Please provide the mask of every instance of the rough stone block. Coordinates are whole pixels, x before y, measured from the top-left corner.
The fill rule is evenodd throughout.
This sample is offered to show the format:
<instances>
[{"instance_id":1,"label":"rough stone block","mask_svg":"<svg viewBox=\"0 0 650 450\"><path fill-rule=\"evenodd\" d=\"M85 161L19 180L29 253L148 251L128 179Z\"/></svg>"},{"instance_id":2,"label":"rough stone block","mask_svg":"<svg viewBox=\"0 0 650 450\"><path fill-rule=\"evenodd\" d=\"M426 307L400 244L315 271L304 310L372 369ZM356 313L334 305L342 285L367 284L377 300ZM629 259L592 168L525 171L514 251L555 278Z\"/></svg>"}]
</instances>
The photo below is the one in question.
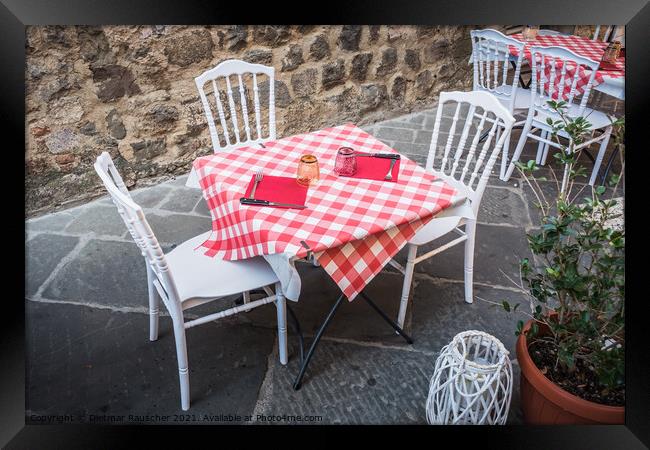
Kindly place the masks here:
<instances>
[{"instance_id":1,"label":"rough stone block","mask_svg":"<svg viewBox=\"0 0 650 450\"><path fill-rule=\"evenodd\" d=\"M330 55L330 51L329 44L325 35L317 35L314 39L310 46L310 54L313 59L317 61L322 59L325 57Z\"/></svg>"},{"instance_id":2,"label":"rough stone block","mask_svg":"<svg viewBox=\"0 0 650 450\"><path fill-rule=\"evenodd\" d=\"M329 89L337 85L344 83L345 79L345 68L343 59L337 59L335 62L329 63L324 66L322 72L322 84L325 89Z\"/></svg>"},{"instance_id":3,"label":"rough stone block","mask_svg":"<svg viewBox=\"0 0 650 450\"><path fill-rule=\"evenodd\" d=\"M307 96L311 95L315 93L317 89L317 69L311 68L301 72L292 74L291 83L293 91L296 96Z\"/></svg>"},{"instance_id":4,"label":"rough stone block","mask_svg":"<svg viewBox=\"0 0 650 450\"><path fill-rule=\"evenodd\" d=\"M368 67L373 57L372 53L362 53L354 56L352 63L350 74L351 78L357 81L365 81L368 70Z\"/></svg>"},{"instance_id":5,"label":"rough stone block","mask_svg":"<svg viewBox=\"0 0 650 450\"><path fill-rule=\"evenodd\" d=\"M192 64L211 58L214 44L211 35L207 29L196 29L188 32L170 34L165 40L164 46L164 51L170 64L176 65L182 67L186 67ZM238 31L233 29L231 32L233 37L237 37Z\"/></svg>"},{"instance_id":6,"label":"rough stone block","mask_svg":"<svg viewBox=\"0 0 650 450\"><path fill-rule=\"evenodd\" d=\"M361 36L362 27L357 25L344 25L340 33L338 41L339 46L344 50L351 51L359 51L359 44Z\"/></svg>"}]
</instances>

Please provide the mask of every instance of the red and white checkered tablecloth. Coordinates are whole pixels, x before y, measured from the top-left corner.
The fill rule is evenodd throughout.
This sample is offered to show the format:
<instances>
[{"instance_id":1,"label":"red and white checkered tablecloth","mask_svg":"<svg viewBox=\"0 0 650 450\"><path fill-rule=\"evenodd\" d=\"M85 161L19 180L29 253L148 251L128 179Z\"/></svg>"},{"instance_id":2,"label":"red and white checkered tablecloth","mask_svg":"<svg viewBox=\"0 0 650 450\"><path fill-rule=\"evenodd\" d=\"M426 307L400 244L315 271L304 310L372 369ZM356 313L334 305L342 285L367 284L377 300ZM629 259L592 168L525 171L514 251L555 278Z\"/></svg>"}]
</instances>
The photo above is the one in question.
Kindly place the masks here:
<instances>
[{"instance_id":1,"label":"red and white checkered tablecloth","mask_svg":"<svg viewBox=\"0 0 650 450\"><path fill-rule=\"evenodd\" d=\"M568 36L558 35L537 35L534 41L525 41L521 34L513 34L511 37L525 43L524 58L531 61L530 46L539 46L543 47L554 46L560 46L572 51L578 55L600 62L608 42L596 41L573 35ZM613 63L601 62L594 78L592 88L604 82L604 77L625 78L625 57L620 57ZM574 64L566 68L565 84L562 94L563 99L568 98L571 88L571 84L576 68ZM577 93L583 93L591 75L591 71L581 67L576 87ZM556 81L559 85L561 64L556 64ZM548 84L550 81L550 67L546 66L545 74ZM514 56L519 56L516 47L510 47L510 53ZM557 99L560 92L556 85L553 97Z\"/></svg>"},{"instance_id":2,"label":"red and white checkered tablecloth","mask_svg":"<svg viewBox=\"0 0 650 450\"><path fill-rule=\"evenodd\" d=\"M193 166L212 216L213 232L204 245L206 255L231 260L282 253L304 258L308 251L300 244L304 239L323 267L351 301L419 229L441 210L465 200L463 196L445 182L431 183L436 177L402 155L398 183L339 177L333 171L336 153L339 147L348 146L363 152L396 152L352 123L265 143L265 148L254 145L195 159ZM300 156L307 153L316 155L320 169L320 182L309 189L304 210L261 207L240 204L239 198L243 196L255 170L262 169L265 175L295 177Z\"/></svg>"}]
</instances>

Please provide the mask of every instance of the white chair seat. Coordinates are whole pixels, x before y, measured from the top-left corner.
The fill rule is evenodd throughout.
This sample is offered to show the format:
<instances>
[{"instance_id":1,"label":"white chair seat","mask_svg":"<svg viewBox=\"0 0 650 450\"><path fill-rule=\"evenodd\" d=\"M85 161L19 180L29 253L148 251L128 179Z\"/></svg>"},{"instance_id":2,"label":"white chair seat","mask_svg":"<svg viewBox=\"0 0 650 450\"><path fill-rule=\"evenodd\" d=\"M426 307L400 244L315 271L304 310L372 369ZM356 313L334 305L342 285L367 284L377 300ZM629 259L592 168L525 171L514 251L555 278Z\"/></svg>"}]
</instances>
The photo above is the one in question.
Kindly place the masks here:
<instances>
[{"instance_id":1,"label":"white chair seat","mask_svg":"<svg viewBox=\"0 0 650 450\"><path fill-rule=\"evenodd\" d=\"M450 232L455 228L463 224L465 219L476 219L475 215L469 203L466 203L444 210L439 217L434 218L423 227L409 240L409 244L422 245L429 243Z\"/></svg>"},{"instance_id":2,"label":"white chair seat","mask_svg":"<svg viewBox=\"0 0 650 450\"><path fill-rule=\"evenodd\" d=\"M516 93L515 102L513 108L515 110L523 109L528 110L530 106L531 91L517 86L516 88ZM487 91L494 95L505 107L509 108L510 94L512 90L512 86L508 85L502 85L497 87L494 91Z\"/></svg>"},{"instance_id":3,"label":"white chair seat","mask_svg":"<svg viewBox=\"0 0 650 450\"><path fill-rule=\"evenodd\" d=\"M204 249L195 249L209 237L210 232L206 232L184 242L165 255L169 266L173 274L181 302L198 299L211 299L236 294L272 284L280 281L263 257L256 257L235 261L224 260L217 257L209 257L204 254Z\"/></svg>"},{"instance_id":4,"label":"white chair seat","mask_svg":"<svg viewBox=\"0 0 650 450\"><path fill-rule=\"evenodd\" d=\"M590 129L594 130L606 127L611 125L611 119L603 112L590 108L586 108L582 114L591 125ZM534 118L534 122L542 122L548 129L547 120L549 117L553 120L560 120L560 116L556 113L552 111L543 111L537 108ZM571 117L579 117L579 111L580 107L579 104L572 104L566 108L566 113Z\"/></svg>"}]
</instances>

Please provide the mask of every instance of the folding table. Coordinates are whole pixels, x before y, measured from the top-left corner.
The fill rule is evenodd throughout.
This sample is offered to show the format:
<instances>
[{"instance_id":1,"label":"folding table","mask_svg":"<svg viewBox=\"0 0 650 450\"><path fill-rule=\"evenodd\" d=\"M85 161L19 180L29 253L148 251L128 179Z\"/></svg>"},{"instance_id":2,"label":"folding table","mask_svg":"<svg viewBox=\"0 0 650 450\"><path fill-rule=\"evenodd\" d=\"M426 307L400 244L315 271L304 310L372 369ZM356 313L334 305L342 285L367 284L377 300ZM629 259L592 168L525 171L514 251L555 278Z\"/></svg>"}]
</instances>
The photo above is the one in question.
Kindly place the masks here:
<instances>
[{"instance_id":1,"label":"folding table","mask_svg":"<svg viewBox=\"0 0 650 450\"><path fill-rule=\"evenodd\" d=\"M197 251L203 251L210 256L233 260L262 255L277 273L287 300L297 301L300 291L300 280L294 265L295 260L312 255L339 286L341 293L318 330L305 357L299 323L290 307L288 309L300 338L301 367L294 383L294 389L299 389L305 371L321 337L345 297L351 302L359 295L399 334L410 344L413 340L364 293L363 289L422 226L445 209L462 203L467 199L453 188L404 156L400 158L398 180L393 182L336 176L333 170L337 150L344 145L360 152L398 153L351 123L340 126L316 131L195 159L186 186L201 188L212 216L213 231L210 237ZM262 170L265 175L295 177L300 156L309 153L319 158L320 180L316 186L310 187L305 204L309 207L302 210L241 205L239 199L243 196L255 170Z\"/></svg>"}]
</instances>

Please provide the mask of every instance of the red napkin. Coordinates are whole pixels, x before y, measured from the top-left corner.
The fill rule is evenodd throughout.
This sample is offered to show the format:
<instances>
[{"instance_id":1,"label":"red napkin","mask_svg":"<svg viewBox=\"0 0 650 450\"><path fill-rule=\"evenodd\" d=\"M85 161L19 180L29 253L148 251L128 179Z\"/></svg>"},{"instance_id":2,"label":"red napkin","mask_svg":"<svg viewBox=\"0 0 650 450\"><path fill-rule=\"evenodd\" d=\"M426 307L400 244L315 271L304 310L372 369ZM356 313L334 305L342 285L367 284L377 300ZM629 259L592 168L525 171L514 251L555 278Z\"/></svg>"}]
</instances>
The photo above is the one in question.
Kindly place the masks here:
<instances>
[{"instance_id":1,"label":"red napkin","mask_svg":"<svg viewBox=\"0 0 650 450\"><path fill-rule=\"evenodd\" d=\"M356 173L349 178L356 178L385 181L389 181L384 179L390 167L391 159L378 157L357 156L356 158L357 168ZM389 182L397 182L398 178L401 159L396 161L392 171L392 180Z\"/></svg>"},{"instance_id":2,"label":"red napkin","mask_svg":"<svg viewBox=\"0 0 650 450\"><path fill-rule=\"evenodd\" d=\"M255 199L262 200L267 200L272 202L291 203L301 205L305 204L308 188L298 184L295 178L264 175L261 181L258 183L255 194ZM255 176L253 173L244 197L249 197L254 183Z\"/></svg>"}]
</instances>

